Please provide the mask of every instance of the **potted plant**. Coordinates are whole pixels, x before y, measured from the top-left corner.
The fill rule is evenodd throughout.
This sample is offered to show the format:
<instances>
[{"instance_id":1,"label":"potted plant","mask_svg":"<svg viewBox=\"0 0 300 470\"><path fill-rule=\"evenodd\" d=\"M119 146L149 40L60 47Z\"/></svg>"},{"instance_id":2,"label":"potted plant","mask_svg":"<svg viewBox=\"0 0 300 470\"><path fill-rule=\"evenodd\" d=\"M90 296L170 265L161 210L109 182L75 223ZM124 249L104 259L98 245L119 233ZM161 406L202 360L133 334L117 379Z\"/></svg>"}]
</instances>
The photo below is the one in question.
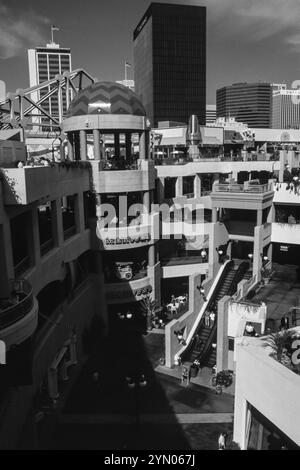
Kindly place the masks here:
<instances>
[{"instance_id":1,"label":"potted plant","mask_svg":"<svg viewBox=\"0 0 300 470\"><path fill-rule=\"evenodd\" d=\"M270 334L264 344L265 347L270 347L272 351L270 355L280 362L286 362L286 358L287 352L290 348L290 344L294 336L293 332L288 330L284 330L279 332Z\"/></svg>"},{"instance_id":2,"label":"potted plant","mask_svg":"<svg viewBox=\"0 0 300 470\"><path fill-rule=\"evenodd\" d=\"M274 272L271 267L262 267L261 271L262 279L263 277L263 282L264 284L268 284L269 283Z\"/></svg>"},{"instance_id":3,"label":"potted plant","mask_svg":"<svg viewBox=\"0 0 300 470\"><path fill-rule=\"evenodd\" d=\"M147 324L147 328L148 330L152 330L153 326L153 321L156 314L160 312L161 308L156 300L152 299L152 296L148 294L142 299L141 304L141 308L143 313L146 318Z\"/></svg>"}]
</instances>

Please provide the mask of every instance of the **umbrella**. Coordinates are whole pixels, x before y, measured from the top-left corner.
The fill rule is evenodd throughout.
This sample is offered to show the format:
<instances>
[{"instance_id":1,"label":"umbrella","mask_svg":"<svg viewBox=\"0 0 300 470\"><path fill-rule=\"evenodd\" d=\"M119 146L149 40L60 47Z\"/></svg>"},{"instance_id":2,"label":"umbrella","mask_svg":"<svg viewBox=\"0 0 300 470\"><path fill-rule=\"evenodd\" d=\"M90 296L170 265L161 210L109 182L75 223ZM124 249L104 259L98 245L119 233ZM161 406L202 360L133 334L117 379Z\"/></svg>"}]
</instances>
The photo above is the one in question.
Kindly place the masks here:
<instances>
[{"instance_id":1,"label":"umbrella","mask_svg":"<svg viewBox=\"0 0 300 470\"><path fill-rule=\"evenodd\" d=\"M155 154L158 155L166 155L166 152L160 151L156 151Z\"/></svg>"},{"instance_id":2,"label":"umbrella","mask_svg":"<svg viewBox=\"0 0 300 470\"><path fill-rule=\"evenodd\" d=\"M175 150L170 153L173 155L177 155L182 154L185 152L180 150L179 150Z\"/></svg>"}]
</instances>

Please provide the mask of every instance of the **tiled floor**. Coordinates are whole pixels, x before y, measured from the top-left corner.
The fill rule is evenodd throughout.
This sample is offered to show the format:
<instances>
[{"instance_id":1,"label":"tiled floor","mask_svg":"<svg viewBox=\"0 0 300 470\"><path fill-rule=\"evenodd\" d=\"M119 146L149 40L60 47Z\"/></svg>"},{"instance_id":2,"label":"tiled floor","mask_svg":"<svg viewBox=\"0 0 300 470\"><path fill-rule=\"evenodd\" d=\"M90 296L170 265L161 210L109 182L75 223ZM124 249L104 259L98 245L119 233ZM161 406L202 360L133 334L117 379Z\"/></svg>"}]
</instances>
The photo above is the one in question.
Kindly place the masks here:
<instances>
[{"instance_id":1,"label":"tiled floor","mask_svg":"<svg viewBox=\"0 0 300 470\"><path fill-rule=\"evenodd\" d=\"M87 361L66 402L61 421L56 430L53 448L68 449L78 448L97 449L190 449L217 449L217 439L220 431L226 431L231 436L232 427L233 398L229 396L218 396L213 391L192 383L188 388L182 386L179 379L154 371L163 352L164 336L151 333L145 336L132 335L128 337L112 337L105 339L96 354ZM129 389L126 383L126 375L141 373L146 374L147 386ZM93 383L92 374L94 370L99 370L101 379L98 387Z\"/></svg>"}]
</instances>

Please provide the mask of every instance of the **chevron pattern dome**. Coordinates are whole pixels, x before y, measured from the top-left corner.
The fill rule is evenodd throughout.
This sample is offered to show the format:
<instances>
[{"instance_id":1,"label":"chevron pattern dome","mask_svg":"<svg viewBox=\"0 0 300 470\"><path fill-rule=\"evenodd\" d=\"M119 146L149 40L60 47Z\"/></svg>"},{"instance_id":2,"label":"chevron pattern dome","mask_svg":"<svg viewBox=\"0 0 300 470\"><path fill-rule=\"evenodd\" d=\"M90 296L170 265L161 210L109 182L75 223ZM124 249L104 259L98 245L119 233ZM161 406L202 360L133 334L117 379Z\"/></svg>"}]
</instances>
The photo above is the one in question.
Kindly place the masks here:
<instances>
[{"instance_id":1,"label":"chevron pattern dome","mask_svg":"<svg viewBox=\"0 0 300 470\"><path fill-rule=\"evenodd\" d=\"M71 103L67 115L67 117L91 114L122 114L142 116L146 115L145 110L139 98L133 91L121 84L110 82L97 82L87 87L78 94Z\"/></svg>"}]
</instances>

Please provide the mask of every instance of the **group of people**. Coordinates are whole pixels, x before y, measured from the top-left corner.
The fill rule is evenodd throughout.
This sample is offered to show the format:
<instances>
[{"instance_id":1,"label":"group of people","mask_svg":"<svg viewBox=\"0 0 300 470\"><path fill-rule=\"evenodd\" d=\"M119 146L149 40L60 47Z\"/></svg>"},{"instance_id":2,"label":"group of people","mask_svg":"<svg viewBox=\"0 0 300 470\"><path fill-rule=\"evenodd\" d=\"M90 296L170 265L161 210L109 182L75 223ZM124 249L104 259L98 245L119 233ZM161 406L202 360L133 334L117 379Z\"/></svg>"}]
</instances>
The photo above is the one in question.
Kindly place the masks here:
<instances>
[{"instance_id":1,"label":"group of people","mask_svg":"<svg viewBox=\"0 0 300 470\"><path fill-rule=\"evenodd\" d=\"M41 157L38 161L31 157L26 160L26 162L25 162L18 160L16 163L16 167L18 168L22 168L26 166L32 166L30 167L39 166L50 166L51 163L50 160L44 157Z\"/></svg>"},{"instance_id":2,"label":"group of people","mask_svg":"<svg viewBox=\"0 0 300 470\"><path fill-rule=\"evenodd\" d=\"M204 323L206 327L212 328L215 322L216 316L216 315L214 311L209 311L209 310L205 312L204 319Z\"/></svg>"}]
</instances>

